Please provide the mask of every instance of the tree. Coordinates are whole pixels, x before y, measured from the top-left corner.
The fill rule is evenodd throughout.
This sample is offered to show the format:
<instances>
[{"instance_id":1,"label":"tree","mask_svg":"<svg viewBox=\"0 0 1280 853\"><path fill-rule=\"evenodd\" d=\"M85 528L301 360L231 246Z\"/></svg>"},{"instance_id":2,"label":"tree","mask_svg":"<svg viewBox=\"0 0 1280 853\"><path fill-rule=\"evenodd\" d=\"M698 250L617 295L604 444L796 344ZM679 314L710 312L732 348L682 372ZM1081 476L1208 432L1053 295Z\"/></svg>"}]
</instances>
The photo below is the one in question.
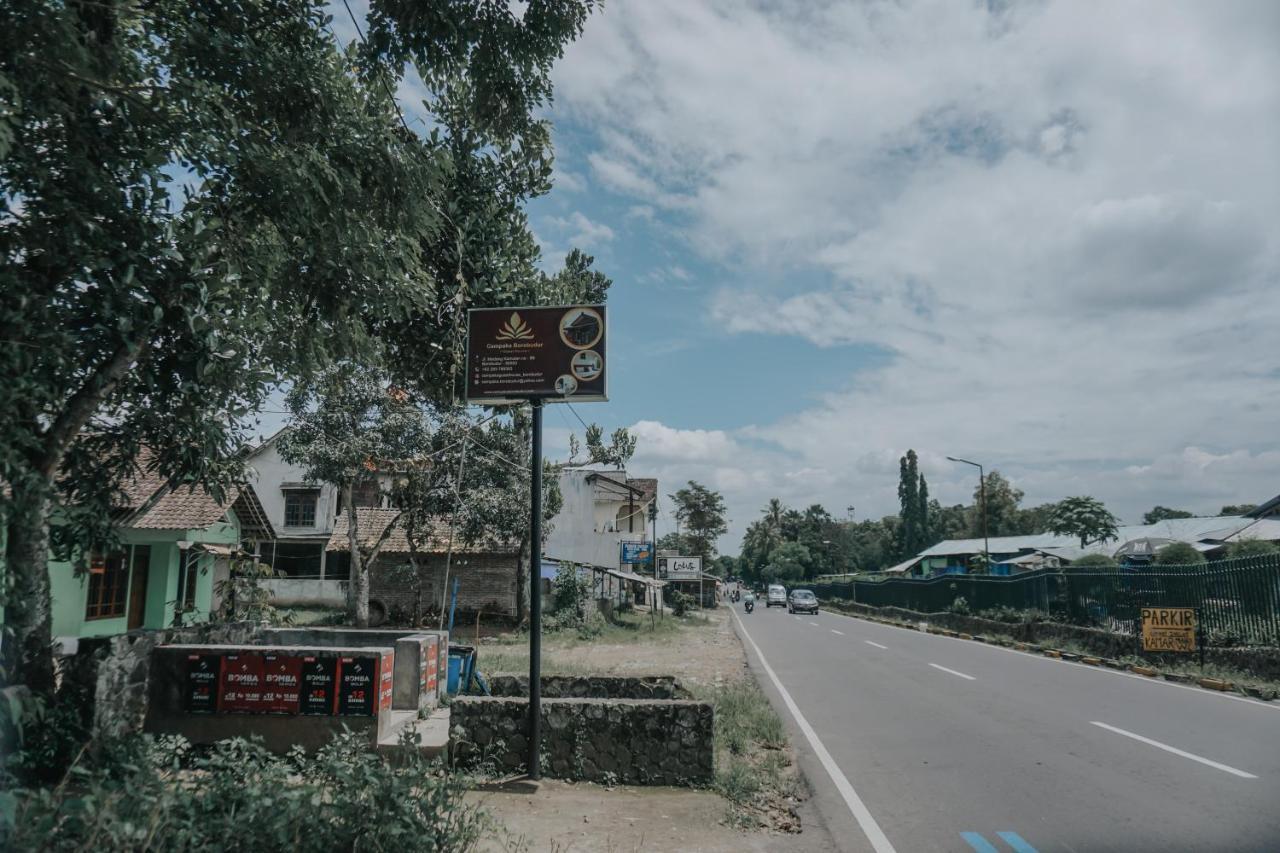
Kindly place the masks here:
<instances>
[{"instance_id":1,"label":"tree","mask_svg":"<svg viewBox=\"0 0 1280 853\"><path fill-rule=\"evenodd\" d=\"M965 538L969 536L972 525L970 518L973 509L960 504L944 507L935 499L931 499L929 503L930 535L930 546L942 540Z\"/></svg>"},{"instance_id":2,"label":"tree","mask_svg":"<svg viewBox=\"0 0 1280 853\"><path fill-rule=\"evenodd\" d=\"M1049 519L1048 527L1050 532L1056 535L1070 535L1079 538L1081 548L1085 547L1091 542L1104 542L1118 537L1118 519L1106 509L1102 502L1087 496L1065 498L1056 505Z\"/></svg>"},{"instance_id":3,"label":"tree","mask_svg":"<svg viewBox=\"0 0 1280 853\"><path fill-rule=\"evenodd\" d=\"M1053 503L1045 503L1032 507L1018 510L1015 516L1016 535L1031 535L1043 533L1049 530L1050 520L1057 505Z\"/></svg>"},{"instance_id":4,"label":"tree","mask_svg":"<svg viewBox=\"0 0 1280 853\"><path fill-rule=\"evenodd\" d=\"M703 558L704 565L709 563L716 555L716 542L727 530L723 497L718 493L690 480L686 487L669 496L676 507L676 517L689 548L689 555L697 555Z\"/></svg>"},{"instance_id":5,"label":"tree","mask_svg":"<svg viewBox=\"0 0 1280 853\"><path fill-rule=\"evenodd\" d=\"M1190 518L1194 517L1194 513L1188 511L1168 508L1163 506L1158 505L1143 515L1143 523L1149 525L1165 520L1173 519Z\"/></svg>"},{"instance_id":6,"label":"tree","mask_svg":"<svg viewBox=\"0 0 1280 853\"><path fill-rule=\"evenodd\" d=\"M1250 513L1257 508L1257 505L1252 503L1246 503L1242 504L1228 505L1223 506L1218 514L1220 516L1242 516Z\"/></svg>"},{"instance_id":7,"label":"tree","mask_svg":"<svg viewBox=\"0 0 1280 853\"><path fill-rule=\"evenodd\" d=\"M1022 491L1016 488L995 469L986 474L985 481L986 511L985 515L987 534L992 537L1018 534L1018 507L1024 495ZM981 538L983 534L983 504L982 489L974 488L974 509L970 534L973 538Z\"/></svg>"},{"instance_id":8,"label":"tree","mask_svg":"<svg viewBox=\"0 0 1280 853\"><path fill-rule=\"evenodd\" d=\"M687 548L689 547L688 540L683 534L672 531L659 537L657 544L658 550L674 552L675 554L683 556L688 554Z\"/></svg>"},{"instance_id":9,"label":"tree","mask_svg":"<svg viewBox=\"0 0 1280 853\"><path fill-rule=\"evenodd\" d=\"M1190 544L1185 542L1173 542L1161 548L1156 554L1155 563L1162 565L1194 565L1206 562L1204 555Z\"/></svg>"},{"instance_id":10,"label":"tree","mask_svg":"<svg viewBox=\"0 0 1280 853\"><path fill-rule=\"evenodd\" d=\"M920 482L917 457L914 450L909 449L906 454L900 458L900 476L898 491L901 524L900 533L901 539L898 550L898 556L902 558L916 554L923 549L924 538L923 523L919 494Z\"/></svg>"},{"instance_id":11,"label":"tree","mask_svg":"<svg viewBox=\"0 0 1280 853\"><path fill-rule=\"evenodd\" d=\"M772 581L797 581L803 579L806 575L806 568L811 556L807 548L796 542L785 542L775 549L769 564L765 571L766 579Z\"/></svg>"},{"instance_id":12,"label":"tree","mask_svg":"<svg viewBox=\"0 0 1280 853\"><path fill-rule=\"evenodd\" d=\"M392 367L441 399L457 386L464 312L476 300L501 301L540 279L527 273L538 253L519 204L545 187L550 175L549 130L537 111L550 95L550 65L581 29L592 0L532 4L518 11L504 4L454 3L423 16L412 4L374 1L368 21L368 46L342 52L333 40L324 6L305 0L244 4L224 2L81 3L17 0L0 6L0 231L0 373L0 475L13 499L5 504L7 595L2 663L7 677L45 693L53 684L47 563L50 547L65 557L111 541L111 508L143 445L153 450L156 470L171 481L204 485L216 495L241 474L238 425L279 377L306 376L333 359L358 356L378 336L402 356ZM388 95L411 60L426 86L434 130L421 136L408 132ZM60 523L50 534L49 517L59 503Z\"/></svg>"},{"instance_id":13,"label":"tree","mask_svg":"<svg viewBox=\"0 0 1280 853\"><path fill-rule=\"evenodd\" d=\"M421 411L410 403L405 393L389 387L384 379L360 365L347 362L326 370L313 380L295 384L286 397L286 404L291 413L289 428L276 445L284 461L303 466L307 480L331 484L338 488L346 517L350 561L349 611L357 627L367 627L369 616L369 572L393 525L387 525L373 546L363 547L359 533L355 495L357 486L378 486L377 473L398 470L425 451L429 432Z\"/></svg>"},{"instance_id":14,"label":"tree","mask_svg":"<svg viewBox=\"0 0 1280 853\"><path fill-rule=\"evenodd\" d=\"M637 441L626 428L619 428L612 433L609 445L604 445L602 428L594 423L587 427L585 434L585 443L590 463L611 465L618 469L623 469L635 452ZM574 461L580 448L575 435L570 435L570 462Z\"/></svg>"}]
</instances>

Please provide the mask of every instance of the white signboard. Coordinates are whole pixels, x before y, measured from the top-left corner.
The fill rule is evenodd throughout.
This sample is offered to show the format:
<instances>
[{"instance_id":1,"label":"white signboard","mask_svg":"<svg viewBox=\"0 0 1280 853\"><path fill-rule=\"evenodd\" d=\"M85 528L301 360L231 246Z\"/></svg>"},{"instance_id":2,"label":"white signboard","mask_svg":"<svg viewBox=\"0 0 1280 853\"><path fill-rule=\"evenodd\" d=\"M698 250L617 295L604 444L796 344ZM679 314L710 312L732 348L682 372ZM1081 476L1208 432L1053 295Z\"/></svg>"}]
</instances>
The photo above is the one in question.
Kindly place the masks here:
<instances>
[{"instance_id":1,"label":"white signboard","mask_svg":"<svg viewBox=\"0 0 1280 853\"><path fill-rule=\"evenodd\" d=\"M658 561L658 580L697 580L701 577L702 569L702 558L698 556L659 556Z\"/></svg>"}]
</instances>

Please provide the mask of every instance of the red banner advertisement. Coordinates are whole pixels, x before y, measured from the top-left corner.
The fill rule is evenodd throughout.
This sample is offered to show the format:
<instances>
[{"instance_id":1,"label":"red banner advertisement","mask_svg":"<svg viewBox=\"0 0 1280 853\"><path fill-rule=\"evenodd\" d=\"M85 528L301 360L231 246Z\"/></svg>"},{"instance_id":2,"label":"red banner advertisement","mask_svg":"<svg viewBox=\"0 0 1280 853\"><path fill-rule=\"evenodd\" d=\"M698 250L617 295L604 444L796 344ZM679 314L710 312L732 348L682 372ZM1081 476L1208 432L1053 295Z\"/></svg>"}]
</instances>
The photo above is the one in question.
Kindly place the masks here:
<instances>
[{"instance_id":1,"label":"red banner advertisement","mask_svg":"<svg viewBox=\"0 0 1280 853\"><path fill-rule=\"evenodd\" d=\"M258 654L250 653L246 654L224 655L221 673L219 711L226 713L259 713L263 712L263 657Z\"/></svg>"},{"instance_id":2,"label":"red banner advertisement","mask_svg":"<svg viewBox=\"0 0 1280 853\"><path fill-rule=\"evenodd\" d=\"M267 654L264 658L264 678L262 711L274 714L298 714L300 707L300 689L303 665L303 658L291 655Z\"/></svg>"}]
</instances>

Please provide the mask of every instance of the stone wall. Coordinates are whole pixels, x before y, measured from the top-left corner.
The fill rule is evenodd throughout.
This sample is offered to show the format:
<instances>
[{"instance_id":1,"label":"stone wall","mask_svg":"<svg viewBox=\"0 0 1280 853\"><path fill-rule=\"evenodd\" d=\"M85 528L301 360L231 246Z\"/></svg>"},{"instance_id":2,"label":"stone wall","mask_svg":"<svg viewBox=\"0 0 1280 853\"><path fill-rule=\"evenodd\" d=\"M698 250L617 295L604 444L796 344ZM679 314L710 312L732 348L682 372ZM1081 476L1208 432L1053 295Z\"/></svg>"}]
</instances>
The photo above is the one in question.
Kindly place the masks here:
<instances>
[{"instance_id":1,"label":"stone wall","mask_svg":"<svg viewBox=\"0 0 1280 853\"><path fill-rule=\"evenodd\" d=\"M630 677L596 676L543 676L541 680L541 694L544 699L569 698L607 698L653 700L687 699L689 695L672 676ZM499 697L528 697L529 677L518 675L495 675L488 680L491 695Z\"/></svg>"},{"instance_id":2,"label":"stone wall","mask_svg":"<svg viewBox=\"0 0 1280 853\"><path fill-rule=\"evenodd\" d=\"M1010 623L950 612L924 613L892 607L878 607L842 601L828 604L829 609L914 623L926 621L931 625L974 635L1003 635L1025 643L1053 646L1065 642L1073 642L1095 655L1114 659L1141 654L1144 659L1158 665L1199 659L1192 655L1141 653L1134 635L1117 634L1097 629L1051 622ZM1247 672L1263 679L1280 681L1280 648L1253 648L1211 647L1206 650L1206 662Z\"/></svg>"},{"instance_id":3,"label":"stone wall","mask_svg":"<svg viewBox=\"0 0 1280 853\"><path fill-rule=\"evenodd\" d=\"M542 773L555 778L639 785L696 785L709 783L713 776L713 740L714 708L708 703L680 700L652 701L624 699L544 699L541 706L543 748ZM497 772L522 772L526 769L528 701L522 698L490 697L457 697L451 704L451 757L461 766L488 765Z\"/></svg>"},{"instance_id":4,"label":"stone wall","mask_svg":"<svg viewBox=\"0 0 1280 853\"><path fill-rule=\"evenodd\" d=\"M457 613L474 614L481 610L485 615L513 617L515 612L518 554L454 554L448 585L451 589L454 576L459 580ZM407 620L393 618L399 613L412 616L415 600L411 570L400 568L409 562L403 554L380 556L370 575L370 600L382 603L393 625ZM445 586L444 557L434 555L425 558L425 564L419 571L421 613L438 613ZM449 599L444 596L445 609Z\"/></svg>"}]
</instances>

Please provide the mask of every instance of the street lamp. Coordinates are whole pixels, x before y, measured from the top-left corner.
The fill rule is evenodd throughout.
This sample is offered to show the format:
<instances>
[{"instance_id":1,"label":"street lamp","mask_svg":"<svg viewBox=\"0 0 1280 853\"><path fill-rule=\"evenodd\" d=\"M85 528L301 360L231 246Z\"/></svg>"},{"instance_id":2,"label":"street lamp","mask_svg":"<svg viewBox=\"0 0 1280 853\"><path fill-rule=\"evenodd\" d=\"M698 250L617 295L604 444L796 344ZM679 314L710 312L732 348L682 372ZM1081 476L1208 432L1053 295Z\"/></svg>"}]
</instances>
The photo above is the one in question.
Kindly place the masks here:
<instances>
[{"instance_id":1,"label":"street lamp","mask_svg":"<svg viewBox=\"0 0 1280 853\"><path fill-rule=\"evenodd\" d=\"M949 461L971 465L979 469L980 477L980 499L982 506L982 520L984 544L984 562L987 572L991 572L990 565L989 543L987 521L987 505L985 495L985 473L981 464L961 458L946 456Z\"/></svg>"}]
</instances>

